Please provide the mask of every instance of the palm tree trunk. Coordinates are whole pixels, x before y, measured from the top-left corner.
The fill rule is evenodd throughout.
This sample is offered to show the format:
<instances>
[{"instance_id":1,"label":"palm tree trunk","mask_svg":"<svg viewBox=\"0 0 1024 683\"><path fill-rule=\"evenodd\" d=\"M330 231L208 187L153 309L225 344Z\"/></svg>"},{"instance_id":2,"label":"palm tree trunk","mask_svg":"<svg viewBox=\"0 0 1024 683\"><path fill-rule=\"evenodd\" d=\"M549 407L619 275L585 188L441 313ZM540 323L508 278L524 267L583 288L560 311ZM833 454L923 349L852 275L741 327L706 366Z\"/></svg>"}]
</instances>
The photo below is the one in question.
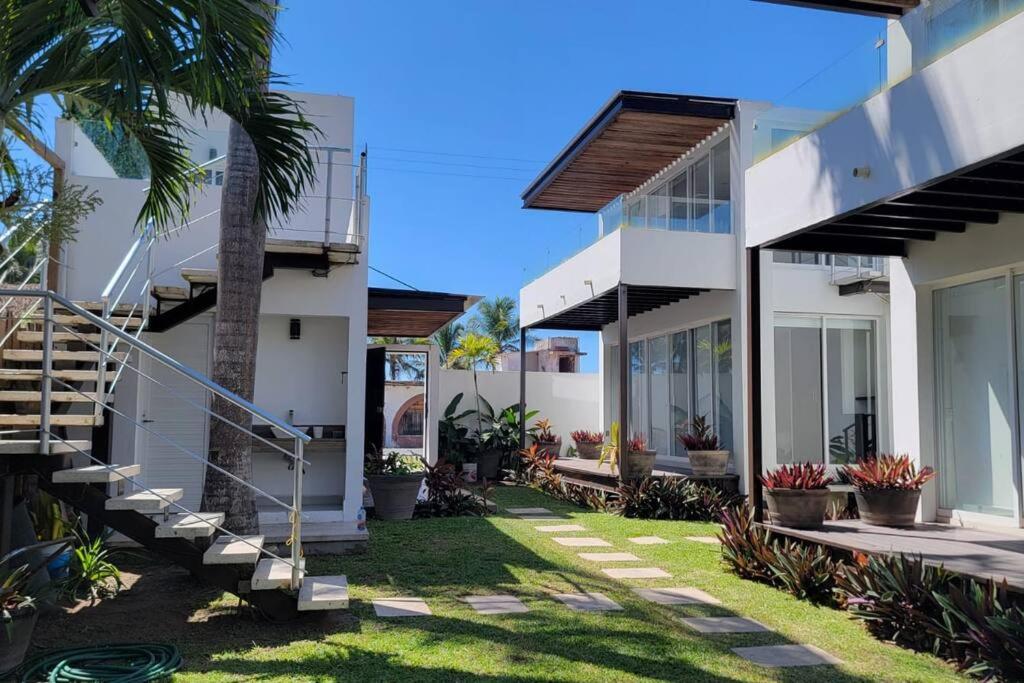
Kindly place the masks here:
<instances>
[{"instance_id":1,"label":"palm tree trunk","mask_svg":"<svg viewBox=\"0 0 1024 683\"><path fill-rule=\"evenodd\" d=\"M240 125L232 120L229 131L225 177L221 200L217 299L216 307L212 380L250 402L254 394L259 317L267 226L264 221L254 219L258 184L259 160L252 141ZM252 418L248 412L216 397L211 410L223 419L211 419L209 461L246 482L252 482L252 442L247 430L251 430ZM259 524L254 490L211 467L206 471L201 510L225 512L225 528L237 534L258 533Z\"/></svg>"}]
</instances>

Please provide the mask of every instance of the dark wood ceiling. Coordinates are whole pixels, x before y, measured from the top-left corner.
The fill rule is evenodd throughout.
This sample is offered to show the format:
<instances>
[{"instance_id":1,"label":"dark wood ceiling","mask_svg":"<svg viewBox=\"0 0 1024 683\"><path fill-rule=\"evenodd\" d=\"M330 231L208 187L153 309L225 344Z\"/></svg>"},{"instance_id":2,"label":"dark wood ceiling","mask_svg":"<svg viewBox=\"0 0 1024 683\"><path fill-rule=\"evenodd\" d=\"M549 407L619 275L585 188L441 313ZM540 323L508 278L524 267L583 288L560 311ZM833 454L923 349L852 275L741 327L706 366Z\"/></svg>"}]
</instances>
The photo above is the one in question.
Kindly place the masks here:
<instances>
[{"instance_id":1,"label":"dark wood ceiling","mask_svg":"<svg viewBox=\"0 0 1024 683\"><path fill-rule=\"evenodd\" d=\"M997 224L1001 213L1024 213L1024 150L1017 150L1012 153L926 185L908 193L836 218L825 224L774 243L769 248L798 251L906 257L908 240L933 241L941 233L964 233L969 224Z\"/></svg>"},{"instance_id":2,"label":"dark wood ceiling","mask_svg":"<svg viewBox=\"0 0 1024 683\"><path fill-rule=\"evenodd\" d=\"M599 331L605 326L618 320L618 288L615 287L573 307L531 325L530 329ZM709 290L704 289L654 286L627 286L627 302L628 316L632 317L699 294Z\"/></svg>"},{"instance_id":3,"label":"dark wood ceiling","mask_svg":"<svg viewBox=\"0 0 1024 683\"><path fill-rule=\"evenodd\" d=\"M856 13L894 18L902 15L920 5L920 0L759 0L765 2L836 11Z\"/></svg>"},{"instance_id":4,"label":"dark wood ceiling","mask_svg":"<svg viewBox=\"0 0 1024 683\"><path fill-rule=\"evenodd\" d=\"M706 138L734 116L736 100L655 93L621 91L603 108L522 194L524 208L596 212L618 195L632 190Z\"/></svg>"},{"instance_id":5,"label":"dark wood ceiling","mask_svg":"<svg viewBox=\"0 0 1024 683\"><path fill-rule=\"evenodd\" d=\"M478 297L438 292L429 292L380 288L368 288L368 335L422 338L428 337L445 325L461 316L477 301Z\"/></svg>"}]
</instances>

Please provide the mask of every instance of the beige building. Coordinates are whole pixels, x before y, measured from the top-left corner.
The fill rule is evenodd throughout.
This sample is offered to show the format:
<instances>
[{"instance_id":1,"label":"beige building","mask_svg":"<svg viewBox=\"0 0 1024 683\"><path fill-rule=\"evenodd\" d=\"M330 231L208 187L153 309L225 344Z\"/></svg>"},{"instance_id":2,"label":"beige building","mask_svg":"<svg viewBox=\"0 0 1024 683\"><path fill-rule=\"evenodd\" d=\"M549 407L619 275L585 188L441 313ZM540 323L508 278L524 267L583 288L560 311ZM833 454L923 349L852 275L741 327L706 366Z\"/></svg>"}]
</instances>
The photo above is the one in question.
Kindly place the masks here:
<instances>
[{"instance_id":1,"label":"beige building","mask_svg":"<svg viewBox=\"0 0 1024 683\"><path fill-rule=\"evenodd\" d=\"M575 337L552 337L536 341L533 348L527 351L525 355L526 370L534 372L567 373L580 373L579 359L586 353L579 351L579 339ZM520 371L520 354L517 350L513 352L504 352L499 355L499 368L508 371Z\"/></svg>"}]
</instances>

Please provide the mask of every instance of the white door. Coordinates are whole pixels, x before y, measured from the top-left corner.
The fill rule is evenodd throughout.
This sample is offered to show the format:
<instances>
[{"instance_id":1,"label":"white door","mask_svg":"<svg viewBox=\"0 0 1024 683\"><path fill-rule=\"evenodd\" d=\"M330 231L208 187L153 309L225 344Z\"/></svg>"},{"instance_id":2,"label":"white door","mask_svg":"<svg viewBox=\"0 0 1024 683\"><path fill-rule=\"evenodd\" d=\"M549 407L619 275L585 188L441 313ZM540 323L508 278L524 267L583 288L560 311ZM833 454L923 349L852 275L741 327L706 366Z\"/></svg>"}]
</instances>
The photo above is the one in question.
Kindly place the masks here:
<instances>
[{"instance_id":1,"label":"white door","mask_svg":"<svg viewBox=\"0 0 1024 683\"><path fill-rule=\"evenodd\" d=\"M141 477L148 488L182 488L185 494L179 503L190 510L199 510L204 476L203 460L207 454L209 416L198 406L209 407L207 391L198 384L154 359L146 358L142 369L152 380L141 378L141 419L144 428L139 430L139 461L142 465ZM207 322L186 322L154 338L154 345L174 359L204 375L208 374L210 326ZM171 512L181 512L172 506Z\"/></svg>"}]
</instances>

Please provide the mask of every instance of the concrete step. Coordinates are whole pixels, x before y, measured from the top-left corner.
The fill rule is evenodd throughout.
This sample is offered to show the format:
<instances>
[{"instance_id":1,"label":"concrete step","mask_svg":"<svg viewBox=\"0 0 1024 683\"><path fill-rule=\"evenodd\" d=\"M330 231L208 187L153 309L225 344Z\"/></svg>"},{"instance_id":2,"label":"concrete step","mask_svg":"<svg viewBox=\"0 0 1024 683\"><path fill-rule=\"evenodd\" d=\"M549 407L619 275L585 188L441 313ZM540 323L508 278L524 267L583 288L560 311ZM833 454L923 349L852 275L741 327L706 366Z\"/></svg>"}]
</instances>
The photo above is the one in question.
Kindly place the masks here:
<instances>
[{"instance_id":1,"label":"concrete step","mask_svg":"<svg viewBox=\"0 0 1024 683\"><path fill-rule=\"evenodd\" d=\"M22 369L2 368L0 371L0 381L39 381L41 377L41 369L37 368L26 368ZM59 369L52 371L52 376L60 380L79 382L95 382L97 378L97 370L67 370ZM108 381L114 378L110 375Z\"/></svg>"},{"instance_id":2,"label":"concrete step","mask_svg":"<svg viewBox=\"0 0 1024 683\"><path fill-rule=\"evenodd\" d=\"M349 605L349 595L347 578L342 575L337 576L309 576L305 577L298 596L297 609L301 611L310 611L347 609Z\"/></svg>"},{"instance_id":3,"label":"concrete step","mask_svg":"<svg viewBox=\"0 0 1024 683\"><path fill-rule=\"evenodd\" d=\"M76 402L87 403L96 401L96 394L92 392L52 391L50 396L51 402L63 403ZM40 402L41 398L41 392L28 390L0 390L0 401L27 402Z\"/></svg>"},{"instance_id":4,"label":"concrete step","mask_svg":"<svg viewBox=\"0 0 1024 683\"><path fill-rule=\"evenodd\" d=\"M155 537L160 538L180 537L189 539L208 538L218 531L214 525L221 526L225 518L225 513L216 513L202 512L200 513L183 513L171 515L168 520L158 525L154 532Z\"/></svg>"},{"instance_id":5,"label":"concrete step","mask_svg":"<svg viewBox=\"0 0 1024 683\"><path fill-rule=\"evenodd\" d=\"M56 471L52 475L52 482L57 483L108 483L132 477L141 473L141 464L133 464L131 465L93 465Z\"/></svg>"},{"instance_id":6,"label":"concrete step","mask_svg":"<svg viewBox=\"0 0 1024 683\"><path fill-rule=\"evenodd\" d=\"M203 557L204 565L229 564L255 564L260 557L264 539L260 534L252 536L242 536L241 539L229 536L223 536L219 538L208 548Z\"/></svg>"},{"instance_id":7,"label":"concrete step","mask_svg":"<svg viewBox=\"0 0 1024 683\"><path fill-rule=\"evenodd\" d=\"M72 361L98 363L101 355L98 351L75 351L53 350L50 357L55 361ZM3 359L12 361L31 362L41 362L43 358L43 349L4 349L3 354ZM114 362L114 358L123 362L127 357L127 353L121 352L112 353L112 358L108 357L108 362Z\"/></svg>"},{"instance_id":8,"label":"concrete step","mask_svg":"<svg viewBox=\"0 0 1024 683\"><path fill-rule=\"evenodd\" d=\"M84 333L64 332L54 331L53 336L53 342L91 342L97 344L101 341L101 335L98 333ZM16 336L19 341L26 343L42 343L43 339L43 331L19 331Z\"/></svg>"},{"instance_id":9,"label":"concrete step","mask_svg":"<svg viewBox=\"0 0 1024 683\"><path fill-rule=\"evenodd\" d=\"M292 566L288 562L274 558L264 558L259 561L251 580L251 586L253 590L290 589L291 585ZM305 566L305 558L301 558L300 563L300 576L304 574Z\"/></svg>"},{"instance_id":10,"label":"concrete step","mask_svg":"<svg viewBox=\"0 0 1024 683\"><path fill-rule=\"evenodd\" d=\"M53 414L50 418L50 426L94 426L102 424L102 420L93 414ZM23 414L0 414L0 426L23 427L40 427L41 415Z\"/></svg>"},{"instance_id":11,"label":"concrete step","mask_svg":"<svg viewBox=\"0 0 1024 683\"><path fill-rule=\"evenodd\" d=\"M216 270L211 269L183 268L180 272L182 278L187 282L194 285L205 285L216 284L218 280L218 274Z\"/></svg>"},{"instance_id":12,"label":"concrete step","mask_svg":"<svg viewBox=\"0 0 1024 683\"><path fill-rule=\"evenodd\" d=\"M105 503L105 510L132 510L142 513L151 513L164 511L172 502L180 500L183 496L183 488L157 488L151 493L147 491L140 491L110 498Z\"/></svg>"},{"instance_id":13,"label":"concrete step","mask_svg":"<svg viewBox=\"0 0 1024 683\"><path fill-rule=\"evenodd\" d=\"M39 453L39 439L20 440L6 439L0 441L0 455L34 455ZM57 439L51 438L49 447L51 455L76 453L80 451L87 453L91 450L91 442L87 440L71 440L64 442Z\"/></svg>"}]
</instances>

